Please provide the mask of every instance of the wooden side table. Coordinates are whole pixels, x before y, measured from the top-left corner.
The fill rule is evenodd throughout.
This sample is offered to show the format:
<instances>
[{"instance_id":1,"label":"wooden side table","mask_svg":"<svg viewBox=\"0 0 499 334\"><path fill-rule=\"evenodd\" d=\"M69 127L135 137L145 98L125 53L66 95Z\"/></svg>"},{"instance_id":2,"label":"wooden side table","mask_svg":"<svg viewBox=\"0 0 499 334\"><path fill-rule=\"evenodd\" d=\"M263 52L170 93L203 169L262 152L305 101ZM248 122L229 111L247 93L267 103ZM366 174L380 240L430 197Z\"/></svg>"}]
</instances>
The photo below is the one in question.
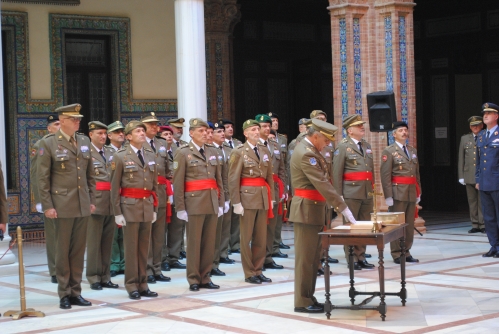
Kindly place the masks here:
<instances>
[{"instance_id":1,"label":"wooden side table","mask_svg":"<svg viewBox=\"0 0 499 334\"><path fill-rule=\"evenodd\" d=\"M335 309L342 309L359 310L366 309L377 310L381 315L382 321L385 321L387 309L385 301L385 296L399 296L404 307L407 297L405 274L405 255L406 251L405 246L405 236L407 223L399 225L384 226L380 232L372 232L368 230L332 229L320 233L322 241L323 254L325 261L325 272L324 276L325 280L326 301L324 307L326 313L327 319L330 319L331 311ZM351 306L342 306L332 305L330 299L330 269L327 259L330 245L343 245L349 246L349 263L350 285L349 294ZM379 264L378 270L379 276L379 291L369 292L360 292L355 290L353 245L376 245L378 250ZM400 260L401 276L401 290L398 292L385 292L384 258L383 254L385 244L398 239L400 240L401 252ZM359 304L355 305L355 297L358 295L369 295L370 297L366 299ZM365 306L376 297L380 297L380 302L378 306Z\"/></svg>"}]
</instances>

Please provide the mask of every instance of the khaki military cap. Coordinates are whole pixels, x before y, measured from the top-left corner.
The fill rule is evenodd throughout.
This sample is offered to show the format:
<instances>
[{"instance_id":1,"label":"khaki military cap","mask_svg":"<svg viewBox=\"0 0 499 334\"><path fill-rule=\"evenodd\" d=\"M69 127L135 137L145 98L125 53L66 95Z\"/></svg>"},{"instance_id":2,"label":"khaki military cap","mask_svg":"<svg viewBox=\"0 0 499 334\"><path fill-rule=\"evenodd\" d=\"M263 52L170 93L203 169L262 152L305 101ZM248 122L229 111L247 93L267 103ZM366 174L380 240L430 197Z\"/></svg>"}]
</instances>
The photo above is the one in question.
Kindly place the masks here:
<instances>
[{"instance_id":1,"label":"khaki military cap","mask_svg":"<svg viewBox=\"0 0 499 334\"><path fill-rule=\"evenodd\" d=\"M141 121L142 123L155 122L159 122L159 121L156 116L154 112L150 112L148 115L142 116Z\"/></svg>"},{"instance_id":2,"label":"khaki military cap","mask_svg":"<svg viewBox=\"0 0 499 334\"><path fill-rule=\"evenodd\" d=\"M108 130L108 126L98 121L92 121L88 123L89 129L90 131L94 130L103 129Z\"/></svg>"},{"instance_id":3,"label":"khaki military cap","mask_svg":"<svg viewBox=\"0 0 499 334\"><path fill-rule=\"evenodd\" d=\"M178 127L185 127L184 123L185 121L185 119L183 118L178 118L176 119L172 119L168 120L168 122L171 126Z\"/></svg>"},{"instance_id":4,"label":"khaki military cap","mask_svg":"<svg viewBox=\"0 0 499 334\"><path fill-rule=\"evenodd\" d=\"M479 116L473 116L469 118L468 121L470 124L471 125L479 125L483 123L483 118Z\"/></svg>"},{"instance_id":5,"label":"khaki military cap","mask_svg":"<svg viewBox=\"0 0 499 334\"><path fill-rule=\"evenodd\" d=\"M316 118L317 116L321 114L325 116L327 119L327 115L324 111L320 110L313 110L310 115L311 120L312 118Z\"/></svg>"},{"instance_id":6,"label":"khaki military cap","mask_svg":"<svg viewBox=\"0 0 499 334\"><path fill-rule=\"evenodd\" d=\"M70 104L72 105L62 106L60 107L55 110L58 114L60 116L76 117L81 118L85 116L81 114L80 115L80 111L82 106L79 104Z\"/></svg>"},{"instance_id":7,"label":"khaki military cap","mask_svg":"<svg viewBox=\"0 0 499 334\"><path fill-rule=\"evenodd\" d=\"M260 127L260 125L258 121L251 119L249 119L243 123L243 131L248 128L253 126L257 126Z\"/></svg>"},{"instance_id":8,"label":"khaki military cap","mask_svg":"<svg viewBox=\"0 0 499 334\"><path fill-rule=\"evenodd\" d=\"M352 126L361 125L359 124L364 124L367 122L362 121L362 116L361 116L357 114L353 114L345 117L343 121L343 128L347 129L348 128Z\"/></svg>"},{"instance_id":9,"label":"khaki military cap","mask_svg":"<svg viewBox=\"0 0 499 334\"><path fill-rule=\"evenodd\" d=\"M335 135L338 129L337 127L330 123L317 119L312 119L311 124L311 125L314 129L318 131L331 141L335 140Z\"/></svg>"},{"instance_id":10,"label":"khaki military cap","mask_svg":"<svg viewBox=\"0 0 499 334\"><path fill-rule=\"evenodd\" d=\"M124 125L120 121L116 121L108 125L108 132L112 132L121 129L125 129Z\"/></svg>"},{"instance_id":11,"label":"khaki military cap","mask_svg":"<svg viewBox=\"0 0 499 334\"><path fill-rule=\"evenodd\" d=\"M307 119L302 123L308 127L310 127L312 124L312 119Z\"/></svg>"},{"instance_id":12,"label":"khaki military cap","mask_svg":"<svg viewBox=\"0 0 499 334\"><path fill-rule=\"evenodd\" d=\"M204 127L208 128L210 127L208 123L200 118L193 118L189 120L189 127L191 128L195 128Z\"/></svg>"},{"instance_id":13,"label":"khaki military cap","mask_svg":"<svg viewBox=\"0 0 499 334\"><path fill-rule=\"evenodd\" d=\"M137 120L131 120L126 126L124 131L125 135L126 135L130 134L133 130L139 127L142 127L146 132L146 128L145 125L141 122Z\"/></svg>"}]
</instances>

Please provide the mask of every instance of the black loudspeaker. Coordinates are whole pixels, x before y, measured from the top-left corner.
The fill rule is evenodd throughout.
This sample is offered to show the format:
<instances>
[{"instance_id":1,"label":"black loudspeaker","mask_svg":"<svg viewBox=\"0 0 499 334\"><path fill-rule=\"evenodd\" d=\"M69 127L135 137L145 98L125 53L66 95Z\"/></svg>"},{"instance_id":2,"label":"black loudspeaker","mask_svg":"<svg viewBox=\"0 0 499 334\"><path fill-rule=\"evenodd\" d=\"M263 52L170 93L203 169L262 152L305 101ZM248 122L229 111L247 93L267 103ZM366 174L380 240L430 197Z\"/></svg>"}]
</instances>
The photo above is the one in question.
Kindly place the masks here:
<instances>
[{"instance_id":1,"label":"black loudspeaker","mask_svg":"<svg viewBox=\"0 0 499 334\"><path fill-rule=\"evenodd\" d=\"M367 94L368 111L370 127L370 132L389 132L392 128L392 123L397 121L395 98L393 91L381 91Z\"/></svg>"}]
</instances>

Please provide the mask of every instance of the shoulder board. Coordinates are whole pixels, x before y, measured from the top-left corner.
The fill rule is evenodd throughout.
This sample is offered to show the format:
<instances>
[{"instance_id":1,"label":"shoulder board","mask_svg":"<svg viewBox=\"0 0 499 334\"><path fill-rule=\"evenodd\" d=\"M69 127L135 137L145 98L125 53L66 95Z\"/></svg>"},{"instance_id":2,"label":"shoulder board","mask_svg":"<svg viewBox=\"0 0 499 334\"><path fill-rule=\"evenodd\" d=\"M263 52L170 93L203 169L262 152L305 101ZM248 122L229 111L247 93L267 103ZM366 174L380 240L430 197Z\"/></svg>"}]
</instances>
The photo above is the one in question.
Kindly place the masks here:
<instances>
[{"instance_id":1,"label":"shoulder board","mask_svg":"<svg viewBox=\"0 0 499 334\"><path fill-rule=\"evenodd\" d=\"M209 147L214 147L214 145L206 143L205 145Z\"/></svg>"},{"instance_id":2,"label":"shoulder board","mask_svg":"<svg viewBox=\"0 0 499 334\"><path fill-rule=\"evenodd\" d=\"M287 139L287 135L278 133L279 138L280 137L283 137Z\"/></svg>"},{"instance_id":3,"label":"shoulder board","mask_svg":"<svg viewBox=\"0 0 499 334\"><path fill-rule=\"evenodd\" d=\"M367 143L367 141L363 138L362 137L361 141Z\"/></svg>"},{"instance_id":4,"label":"shoulder board","mask_svg":"<svg viewBox=\"0 0 499 334\"><path fill-rule=\"evenodd\" d=\"M231 148L230 147L230 145L226 142L224 141L222 145L222 146L227 147Z\"/></svg>"},{"instance_id":5,"label":"shoulder board","mask_svg":"<svg viewBox=\"0 0 499 334\"><path fill-rule=\"evenodd\" d=\"M54 133L50 133L41 138L43 139L48 138L56 135Z\"/></svg>"},{"instance_id":6,"label":"shoulder board","mask_svg":"<svg viewBox=\"0 0 499 334\"><path fill-rule=\"evenodd\" d=\"M408 148L416 149L414 147L410 145L406 145L407 149Z\"/></svg>"},{"instance_id":7,"label":"shoulder board","mask_svg":"<svg viewBox=\"0 0 499 334\"><path fill-rule=\"evenodd\" d=\"M147 147L143 147L145 151L147 151L153 153L152 149L151 149Z\"/></svg>"},{"instance_id":8,"label":"shoulder board","mask_svg":"<svg viewBox=\"0 0 499 334\"><path fill-rule=\"evenodd\" d=\"M279 142L275 139L269 139L269 141L274 143L278 143Z\"/></svg>"},{"instance_id":9,"label":"shoulder board","mask_svg":"<svg viewBox=\"0 0 499 334\"><path fill-rule=\"evenodd\" d=\"M127 148L123 147L121 148L116 152L124 152L127 150L125 149Z\"/></svg>"},{"instance_id":10,"label":"shoulder board","mask_svg":"<svg viewBox=\"0 0 499 334\"><path fill-rule=\"evenodd\" d=\"M343 138L341 142L343 143L347 143L348 141L348 139L347 138Z\"/></svg>"},{"instance_id":11,"label":"shoulder board","mask_svg":"<svg viewBox=\"0 0 499 334\"><path fill-rule=\"evenodd\" d=\"M242 144L239 145L233 149L242 149L244 145Z\"/></svg>"},{"instance_id":12,"label":"shoulder board","mask_svg":"<svg viewBox=\"0 0 499 334\"><path fill-rule=\"evenodd\" d=\"M263 143L259 142L258 141L257 145L265 147L265 145Z\"/></svg>"},{"instance_id":13,"label":"shoulder board","mask_svg":"<svg viewBox=\"0 0 499 334\"><path fill-rule=\"evenodd\" d=\"M186 148L184 147L189 147L188 143L184 143L186 144L181 144L179 147L179 149Z\"/></svg>"}]
</instances>

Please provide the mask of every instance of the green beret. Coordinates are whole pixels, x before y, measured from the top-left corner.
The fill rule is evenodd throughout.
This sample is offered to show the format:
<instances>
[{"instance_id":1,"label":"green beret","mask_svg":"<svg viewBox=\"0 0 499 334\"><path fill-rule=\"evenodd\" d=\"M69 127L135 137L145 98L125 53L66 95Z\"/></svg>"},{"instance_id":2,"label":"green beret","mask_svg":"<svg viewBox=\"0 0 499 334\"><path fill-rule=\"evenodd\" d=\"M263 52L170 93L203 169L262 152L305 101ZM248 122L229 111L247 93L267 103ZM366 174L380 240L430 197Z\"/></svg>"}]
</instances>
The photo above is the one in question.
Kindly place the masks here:
<instances>
[{"instance_id":1,"label":"green beret","mask_svg":"<svg viewBox=\"0 0 499 334\"><path fill-rule=\"evenodd\" d=\"M189 127L191 128L195 128L204 127L208 128L210 127L209 124L200 118L193 118L189 120Z\"/></svg>"},{"instance_id":2,"label":"green beret","mask_svg":"<svg viewBox=\"0 0 499 334\"><path fill-rule=\"evenodd\" d=\"M103 129L108 130L108 127L104 124L98 121L92 121L88 123L89 129L90 131L94 130Z\"/></svg>"},{"instance_id":3,"label":"green beret","mask_svg":"<svg viewBox=\"0 0 499 334\"><path fill-rule=\"evenodd\" d=\"M137 120L131 120L126 126L124 131L125 135L126 135L130 134L133 130L139 127L142 127L146 132L146 128L145 125L141 122Z\"/></svg>"},{"instance_id":4,"label":"green beret","mask_svg":"<svg viewBox=\"0 0 499 334\"><path fill-rule=\"evenodd\" d=\"M259 122L255 120L250 119L246 121L243 124L243 131L248 128L253 126L257 126L260 127L260 126Z\"/></svg>"},{"instance_id":5,"label":"green beret","mask_svg":"<svg viewBox=\"0 0 499 334\"><path fill-rule=\"evenodd\" d=\"M116 121L108 125L108 132L113 132L120 129L125 129L124 125L120 121Z\"/></svg>"},{"instance_id":6,"label":"green beret","mask_svg":"<svg viewBox=\"0 0 499 334\"><path fill-rule=\"evenodd\" d=\"M257 116L256 114L255 120L259 122L260 123L268 123L272 124L272 120L271 117L265 114L258 114Z\"/></svg>"}]
</instances>

